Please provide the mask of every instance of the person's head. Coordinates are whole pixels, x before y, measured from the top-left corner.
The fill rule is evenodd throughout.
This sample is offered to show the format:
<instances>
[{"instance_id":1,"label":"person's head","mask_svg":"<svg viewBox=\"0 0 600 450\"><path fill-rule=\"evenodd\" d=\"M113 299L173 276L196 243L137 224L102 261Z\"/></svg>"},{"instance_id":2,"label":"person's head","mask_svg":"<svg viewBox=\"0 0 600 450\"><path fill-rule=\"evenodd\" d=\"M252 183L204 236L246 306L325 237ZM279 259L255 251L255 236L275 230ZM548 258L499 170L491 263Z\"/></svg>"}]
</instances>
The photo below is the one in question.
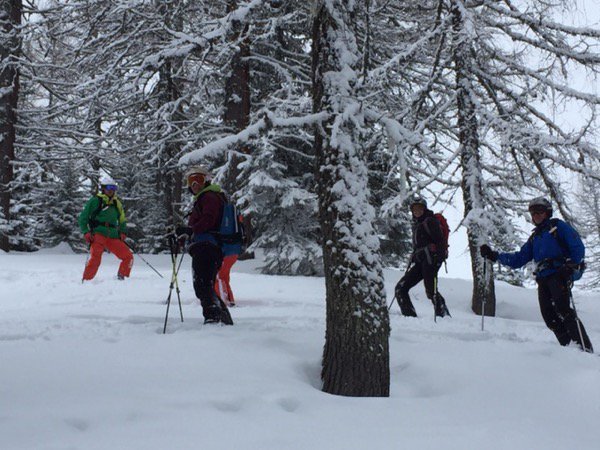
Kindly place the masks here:
<instances>
[{"instance_id":1,"label":"person's head","mask_svg":"<svg viewBox=\"0 0 600 450\"><path fill-rule=\"evenodd\" d=\"M210 173L206 167L202 166L194 166L185 171L185 176L186 184L191 193L195 195L203 189L206 185L210 181L211 177Z\"/></svg>"},{"instance_id":2,"label":"person's head","mask_svg":"<svg viewBox=\"0 0 600 450\"><path fill-rule=\"evenodd\" d=\"M532 220L535 225L539 225L547 219L551 217L553 212L552 207L550 201L543 197L537 197L530 201L528 208L532 218Z\"/></svg>"},{"instance_id":3,"label":"person's head","mask_svg":"<svg viewBox=\"0 0 600 450\"><path fill-rule=\"evenodd\" d=\"M424 198L417 194L416 194L411 197L410 202L410 208L412 215L416 218L421 217L425 212L427 208L427 202Z\"/></svg>"},{"instance_id":4,"label":"person's head","mask_svg":"<svg viewBox=\"0 0 600 450\"><path fill-rule=\"evenodd\" d=\"M118 184L110 176L102 176L99 182L101 192L105 195L109 197L113 197L118 189Z\"/></svg>"}]
</instances>

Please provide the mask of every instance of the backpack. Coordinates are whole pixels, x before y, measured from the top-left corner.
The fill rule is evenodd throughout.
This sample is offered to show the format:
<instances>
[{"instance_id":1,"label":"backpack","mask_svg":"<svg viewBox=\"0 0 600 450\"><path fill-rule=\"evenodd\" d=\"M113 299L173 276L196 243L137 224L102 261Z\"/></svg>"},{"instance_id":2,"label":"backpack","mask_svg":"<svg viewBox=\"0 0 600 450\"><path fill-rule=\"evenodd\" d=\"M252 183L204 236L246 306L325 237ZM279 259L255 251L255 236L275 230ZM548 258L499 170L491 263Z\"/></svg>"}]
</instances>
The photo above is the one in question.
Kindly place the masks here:
<instances>
[{"instance_id":1,"label":"backpack","mask_svg":"<svg viewBox=\"0 0 600 450\"><path fill-rule=\"evenodd\" d=\"M217 239L221 245L237 245L242 246L245 241L245 233L243 223L243 217L239 213L235 204L227 200L227 199L223 194L224 207L219 231L214 233Z\"/></svg>"},{"instance_id":2,"label":"backpack","mask_svg":"<svg viewBox=\"0 0 600 450\"><path fill-rule=\"evenodd\" d=\"M557 228L558 226L558 219L554 218L550 218L550 223L551 227L549 232L556 240L561 248L565 258L568 258L570 252L567 244L561 236L559 236ZM586 264L583 260L581 263L573 267L573 276L572 274L573 281L577 281L582 277L584 272L586 268ZM578 236L579 238L579 233L575 230Z\"/></svg>"},{"instance_id":3,"label":"backpack","mask_svg":"<svg viewBox=\"0 0 600 450\"><path fill-rule=\"evenodd\" d=\"M119 199L115 199L113 203L105 206L102 198L97 195L96 196L99 200L97 208L91 213L88 222L89 227L91 232L95 228L100 224L96 219L96 218L102 210L106 209L113 205L116 207L120 218L122 214L123 210L122 205ZM113 225L108 225L109 229Z\"/></svg>"},{"instance_id":4,"label":"backpack","mask_svg":"<svg viewBox=\"0 0 600 450\"><path fill-rule=\"evenodd\" d=\"M446 219L441 212L437 212L439 213L434 213L434 217L438 220L442 234L443 238L442 244L444 251L445 256L447 259L449 252L449 237L450 231L448 223ZM424 222L427 233L431 236L431 234L426 224L428 222Z\"/></svg>"}]
</instances>

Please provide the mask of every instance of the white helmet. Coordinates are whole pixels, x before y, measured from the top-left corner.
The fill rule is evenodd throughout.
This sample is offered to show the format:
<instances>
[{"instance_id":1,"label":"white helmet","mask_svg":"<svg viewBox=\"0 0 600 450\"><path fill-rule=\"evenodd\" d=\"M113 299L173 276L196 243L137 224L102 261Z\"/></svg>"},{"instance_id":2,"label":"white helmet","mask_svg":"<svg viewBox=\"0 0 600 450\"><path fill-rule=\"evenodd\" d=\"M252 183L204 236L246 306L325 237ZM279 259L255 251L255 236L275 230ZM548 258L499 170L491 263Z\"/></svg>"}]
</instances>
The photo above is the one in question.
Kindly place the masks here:
<instances>
[{"instance_id":1,"label":"white helmet","mask_svg":"<svg viewBox=\"0 0 600 450\"><path fill-rule=\"evenodd\" d=\"M118 184L113 178L108 175L102 175L99 181L99 185L102 190L106 186L114 186L113 190L117 190L115 189L118 188Z\"/></svg>"},{"instance_id":2,"label":"white helmet","mask_svg":"<svg viewBox=\"0 0 600 450\"><path fill-rule=\"evenodd\" d=\"M209 182L212 178L210 173L206 167L200 165L198 166L194 166L187 169L184 175L185 179L186 187L187 185L190 189L193 183L198 183L203 186L205 182Z\"/></svg>"},{"instance_id":3,"label":"white helmet","mask_svg":"<svg viewBox=\"0 0 600 450\"><path fill-rule=\"evenodd\" d=\"M542 197L538 197L533 199L529 202L528 208L530 212L537 209L543 210L544 209L548 212L549 216L552 216L553 210L551 202L546 198Z\"/></svg>"},{"instance_id":4,"label":"white helmet","mask_svg":"<svg viewBox=\"0 0 600 450\"><path fill-rule=\"evenodd\" d=\"M203 175L206 179L210 179L211 176L210 173L206 167L201 165L197 165L199 166L193 166L187 169L184 175L186 179L190 176L194 174L198 174Z\"/></svg>"}]
</instances>

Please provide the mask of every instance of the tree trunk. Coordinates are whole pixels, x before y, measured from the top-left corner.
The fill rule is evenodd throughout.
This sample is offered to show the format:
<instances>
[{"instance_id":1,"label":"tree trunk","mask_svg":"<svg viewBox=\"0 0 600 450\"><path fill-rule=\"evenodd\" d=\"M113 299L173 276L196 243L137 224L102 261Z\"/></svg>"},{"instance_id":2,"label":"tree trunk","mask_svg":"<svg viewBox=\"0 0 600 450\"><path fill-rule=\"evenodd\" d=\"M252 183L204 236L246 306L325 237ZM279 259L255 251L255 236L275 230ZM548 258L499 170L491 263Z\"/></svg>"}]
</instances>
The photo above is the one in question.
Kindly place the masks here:
<instances>
[{"instance_id":1,"label":"tree trunk","mask_svg":"<svg viewBox=\"0 0 600 450\"><path fill-rule=\"evenodd\" d=\"M166 136L161 136L164 140L164 157L161 161L159 169L158 180L159 187L158 191L164 194L162 198L166 214L168 225L176 226L182 222L183 218L181 211L183 186L182 175L177 164L177 160L181 155L182 144L181 146L180 124L185 122L184 113L180 102L177 107L170 114L168 127L165 131ZM172 57L160 67L158 87L161 107L165 105L175 105L182 96L183 89L180 82L183 63L180 57ZM158 0L157 4L166 26L180 32L183 32L183 2L179 0L171 0L167 2Z\"/></svg>"},{"instance_id":2,"label":"tree trunk","mask_svg":"<svg viewBox=\"0 0 600 450\"><path fill-rule=\"evenodd\" d=\"M165 135L164 158L159 169L159 183L160 187L158 191L164 193L163 202L166 211L169 224L175 226L182 222L182 215L180 211L180 207L182 202L182 175L177 166L176 160L181 156L181 137L179 134L179 124L183 122L183 112L179 105L170 118L170 129L166 131L175 137L172 139ZM161 67L160 74L160 80L158 85L162 105L173 104L180 98L181 92L176 83L174 68L181 71L181 66L180 61L168 61Z\"/></svg>"},{"instance_id":3,"label":"tree trunk","mask_svg":"<svg viewBox=\"0 0 600 450\"><path fill-rule=\"evenodd\" d=\"M369 202L366 165L359 150L358 133L355 124L360 120L358 102L354 100L352 88L346 89L345 83L337 83L360 63L349 16L350 0L335 0L325 3L319 0L313 25L312 71L313 83L313 108L314 112L327 111L331 113L330 119L316 128L315 135L316 173L326 286L326 332L322 368L323 391L331 394L351 396L389 396L389 323L379 251L379 243L373 228L374 211ZM354 64L347 62L351 51L356 56ZM344 113L355 110L355 117L347 117ZM348 80L348 86L353 85L353 80ZM349 48L341 49L344 44Z\"/></svg>"},{"instance_id":4,"label":"tree trunk","mask_svg":"<svg viewBox=\"0 0 600 450\"><path fill-rule=\"evenodd\" d=\"M231 23L233 31L228 38L232 42L237 42L238 48L231 61L229 70L230 74L225 83L225 101L224 122L236 133L244 129L248 126L250 119L251 98L250 93L250 65L247 59L250 54L250 45L247 37L248 25L235 20ZM238 165L243 159L238 153L250 154L250 149L248 145L243 145L242 147L228 151L228 170L223 182L223 188L232 195L240 189L238 179L240 172ZM237 0L228 0L227 12L235 10L238 5Z\"/></svg>"},{"instance_id":5,"label":"tree trunk","mask_svg":"<svg viewBox=\"0 0 600 450\"><path fill-rule=\"evenodd\" d=\"M469 250L470 251L473 280L472 309L476 314L481 314L483 302L485 297L485 315L494 316L496 301L492 270L492 264L487 265L485 277L483 261L479 253L479 246L484 243L486 234L482 226L474 215L479 212L483 212L484 202L482 183L482 170L480 160L478 125L475 107L471 97L472 85L468 75L468 67L470 56L468 40L464 35L464 24L461 9L454 0L451 7L454 36L454 61L456 73L459 141L462 172L462 178L461 185L464 203L464 215L466 219Z\"/></svg>"},{"instance_id":6,"label":"tree trunk","mask_svg":"<svg viewBox=\"0 0 600 450\"><path fill-rule=\"evenodd\" d=\"M19 32L18 30L21 23L22 7L22 0L0 0L0 134L0 210L5 223L0 229L0 249L8 252L10 248L9 238L10 226L11 185L14 176L13 169L13 162L15 158L15 150L17 115L17 108L19 92L19 71L17 65L17 59L21 53Z\"/></svg>"}]
</instances>

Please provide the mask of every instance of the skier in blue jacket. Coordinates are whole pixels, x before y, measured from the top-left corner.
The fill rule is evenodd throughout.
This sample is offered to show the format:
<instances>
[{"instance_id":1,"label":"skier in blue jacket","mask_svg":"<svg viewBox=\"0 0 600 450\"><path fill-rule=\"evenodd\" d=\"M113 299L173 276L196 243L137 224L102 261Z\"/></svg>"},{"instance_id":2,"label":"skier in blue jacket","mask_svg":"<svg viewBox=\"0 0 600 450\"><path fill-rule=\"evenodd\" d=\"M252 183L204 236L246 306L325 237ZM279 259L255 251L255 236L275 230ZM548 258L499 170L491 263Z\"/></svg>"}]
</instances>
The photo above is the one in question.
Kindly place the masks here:
<instances>
[{"instance_id":1,"label":"skier in blue jacket","mask_svg":"<svg viewBox=\"0 0 600 450\"><path fill-rule=\"evenodd\" d=\"M586 352L593 352L592 345L582 323L570 304L571 296L571 288L574 281L580 278L585 265L584 261L585 251L584 245L576 230L565 222L552 216L552 205L547 199L540 197L530 201L529 211L536 226L531 236L518 252L510 253L498 253L485 244L480 247L481 255L488 260L515 268L521 267L533 260L536 265L535 275L538 286L538 297L542 316L548 328L554 332L560 344L565 346L574 341Z\"/></svg>"}]
</instances>

